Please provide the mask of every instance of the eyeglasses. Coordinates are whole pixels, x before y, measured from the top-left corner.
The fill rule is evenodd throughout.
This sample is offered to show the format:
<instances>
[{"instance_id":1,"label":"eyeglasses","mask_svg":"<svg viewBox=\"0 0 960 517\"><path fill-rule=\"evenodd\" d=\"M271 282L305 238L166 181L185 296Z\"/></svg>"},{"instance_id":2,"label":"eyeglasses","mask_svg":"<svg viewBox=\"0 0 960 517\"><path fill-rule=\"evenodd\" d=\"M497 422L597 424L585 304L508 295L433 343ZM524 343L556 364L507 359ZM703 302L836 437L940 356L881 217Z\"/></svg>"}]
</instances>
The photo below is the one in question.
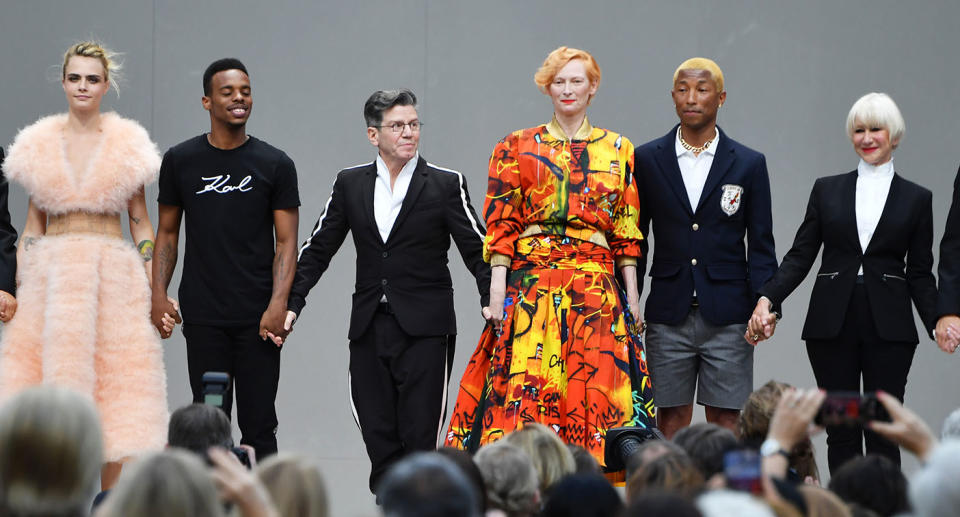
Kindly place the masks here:
<instances>
[{"instance_id":1,"label":"eyeglasses","mask_svg":"<svg viewBox=\"0 0 960 517\"><path fill-rule=\"evenodd\" d=\"M415 120L410 122L401 122L397 121L386 125L375 126L382 129L386 128L390 129L393 133L402 133L404 129L408 126L412 132L419 132L423 124L419 120Z\"/></svg>"}]
</instances>

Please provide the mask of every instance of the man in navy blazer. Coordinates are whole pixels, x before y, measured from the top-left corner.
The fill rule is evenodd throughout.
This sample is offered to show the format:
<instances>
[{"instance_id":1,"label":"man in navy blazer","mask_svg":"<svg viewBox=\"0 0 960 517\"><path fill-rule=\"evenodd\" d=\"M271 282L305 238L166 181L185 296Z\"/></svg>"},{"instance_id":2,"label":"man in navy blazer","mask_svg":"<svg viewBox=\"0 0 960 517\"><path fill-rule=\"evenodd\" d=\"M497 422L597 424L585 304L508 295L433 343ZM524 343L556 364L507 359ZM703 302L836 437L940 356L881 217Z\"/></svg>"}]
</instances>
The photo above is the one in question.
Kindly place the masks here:
<instances>
[{"instance_id":1,"label":"man in navy blazer","mask_svg":"<svg viewBox=\"0 0 960 517\"><path fill-rule=\"evenodd\" d=\"M770 186L764 156L732 140L716 126L716 116L725 99L722 70L710 59L695 58L686 61L675 71L672 95L680 123L664 136L635 149L636 177L640 199L640 228L645 236L652 220L654 252L650 269L651 285L646 307L648 361L654 385L654 399L659 411L658 426L668 438L691 421L695 388L698 403L705 406L706 420L733 429L741 407L752 390L753 370L753 348L742 335L757 300L757 290L772 276L777 267L772 230ZM640 263L645 267L646 249Z\"/></svg>"}]
</instances>

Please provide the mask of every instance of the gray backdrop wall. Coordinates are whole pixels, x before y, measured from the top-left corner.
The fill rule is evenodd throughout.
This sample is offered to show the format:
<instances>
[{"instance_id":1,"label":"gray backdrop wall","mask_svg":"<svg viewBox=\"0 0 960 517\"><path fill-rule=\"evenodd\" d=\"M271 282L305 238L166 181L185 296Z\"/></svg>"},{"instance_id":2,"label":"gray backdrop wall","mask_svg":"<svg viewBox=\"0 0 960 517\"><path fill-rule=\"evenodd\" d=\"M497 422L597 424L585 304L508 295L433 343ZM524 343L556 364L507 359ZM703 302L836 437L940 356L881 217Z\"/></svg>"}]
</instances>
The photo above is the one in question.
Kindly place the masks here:
<instances>
[{"instance_id":1,"label":"gray backdrop wall","mask_svg":"<svg viewBox=\"0 0 960 517\"><path fill-rule=\"evenodd\" d=\"M952 0L920 2L870 1L647 2L501 1L475 2L417 0L352 2L131 0L68 2L49 0L6 0L0 18L0 48L4 49L0 111L0 144L9 145L18 130L43 115L66 109L57 68L63 50L74 41L95 36L125 54L125 77L119 98L110 93L108 106L143 123L163 150L210 127L200 103L202 70L212 59L228 56L243 58L251 73L256 103L248 131L287 151L298 165L302 201L300 235L307 236L340 168L374 159L374 149L367 143L361 113L363 100L377 88L411 87L421 98L422 153L433 162L461 170L469 181L476 208L482 206L487 160L494 143L507 132L549 120L551 103L533 85L532 75L548 51L562 44L591 50L603 69L603 82L589 113L592 123L621 132L639 144L664 134L676 121L669 94L673 69L685 58L700 55L714 58L725 71L728 96L719 122L732 137L766 154L772 183L778 257L788 250L815 177L852 170L858 161L844 132L845 114L854 100L867 91L887 91L900 104L908 129L895 158L897 172L934 190L935 240L940 241L960 152L955 151L956 86L960 80L955 54L960 4ZM280 449L306 453L319 461L327 475L335 516L376 514L366 487L367 460L349 409L346 385L348 304L354 272L354 253L349 238L308 300L308 306L284 350L278 404ZM809 278L789 299L776 338L757 349L755 383L773 378L806 387L815 384L799 336L811 285ZM957 361L925 338L918 348L907 387L907 402L936 428L958 401ZM452 392L482 328L475 288L457 253L450 254L461 330ZM183 338L178 333L165 343L171 408L189 402ZM28 200L17 187L11 193L12 220L22 228ZM827 474L822 437L817 442L823 473Z\"/></svg>"}]
</instances>

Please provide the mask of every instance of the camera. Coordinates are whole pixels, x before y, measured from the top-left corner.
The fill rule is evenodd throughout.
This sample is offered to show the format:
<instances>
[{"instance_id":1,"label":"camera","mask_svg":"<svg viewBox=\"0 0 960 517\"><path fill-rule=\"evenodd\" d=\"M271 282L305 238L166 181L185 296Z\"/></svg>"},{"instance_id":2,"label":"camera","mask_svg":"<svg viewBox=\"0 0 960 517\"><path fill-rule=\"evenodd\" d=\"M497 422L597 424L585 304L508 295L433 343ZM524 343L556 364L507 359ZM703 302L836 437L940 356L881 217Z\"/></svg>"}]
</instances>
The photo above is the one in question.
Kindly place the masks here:
<instances>
[{"instance_id":1,"label":"camera","mask_svg":"<svg viewBox=\"0 0 960 517\"><path fill-rule=\"evenodd\" d=\"M224 408L224 396L228 391L230 387L231 381L230 375L224 372L220 372L208 371L203 374L201 379L203 396L205 404L212 405L221 409L227 412L228 408Z\"/></svg>"},{"instance_id":2,"label":"camera","mask_svg":"<svg viewBox=\"0 0 960 517\"><path fill-rule=\"evenodd\" d=\"M858 392L828 392L827 396L814 418L814 423L821 426L828 425L862 425L870 421L880 421L889 422L891 419L889 414L873 392L862 394Z\"/></svg>"},{"instance_id":3,"label":"camera","mask_svg":"<svg viewBox=\"0 0 960 517\"><path fill-rule=\"evenodd\" d=\"M656 428L647 428L633 426L607 429L604 453L605 468L606 472L616 472L624 469L628 459L643 443L649 440L661 440L665 439L662 433Z\"/></svg>"}]
</instances>

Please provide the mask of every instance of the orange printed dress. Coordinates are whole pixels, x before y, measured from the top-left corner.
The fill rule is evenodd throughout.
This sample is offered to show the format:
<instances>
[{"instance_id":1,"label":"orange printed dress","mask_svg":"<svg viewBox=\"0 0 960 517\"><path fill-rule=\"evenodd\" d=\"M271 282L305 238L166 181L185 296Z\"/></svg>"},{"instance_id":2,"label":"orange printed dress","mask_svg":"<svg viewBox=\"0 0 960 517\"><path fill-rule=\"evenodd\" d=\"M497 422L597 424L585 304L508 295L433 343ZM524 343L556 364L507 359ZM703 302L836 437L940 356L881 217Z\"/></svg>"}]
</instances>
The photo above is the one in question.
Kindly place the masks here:
<instances>
[{"instance_id":1,"label":"orange printed dress","mask_svg":"<svg viewBox=\"0 0 960 517\"><path fill-rule=\"evenodd\" d=\"M548 124L511 133L497 144L491 157L484 213L487 229L483 254L491 265L509 265L502 329L487 325L464 373L445 444L473 451L533 421L552 427L565 442L582 445L602 464L606 430L622 426L653 426L655 411L642 342L615 276L615 266L637 263L642 235L638 228L638 196L632 180L633 146L627 138L584 122L572 140L567 138L555 119Z\"/></svg>"}]
</instances>

